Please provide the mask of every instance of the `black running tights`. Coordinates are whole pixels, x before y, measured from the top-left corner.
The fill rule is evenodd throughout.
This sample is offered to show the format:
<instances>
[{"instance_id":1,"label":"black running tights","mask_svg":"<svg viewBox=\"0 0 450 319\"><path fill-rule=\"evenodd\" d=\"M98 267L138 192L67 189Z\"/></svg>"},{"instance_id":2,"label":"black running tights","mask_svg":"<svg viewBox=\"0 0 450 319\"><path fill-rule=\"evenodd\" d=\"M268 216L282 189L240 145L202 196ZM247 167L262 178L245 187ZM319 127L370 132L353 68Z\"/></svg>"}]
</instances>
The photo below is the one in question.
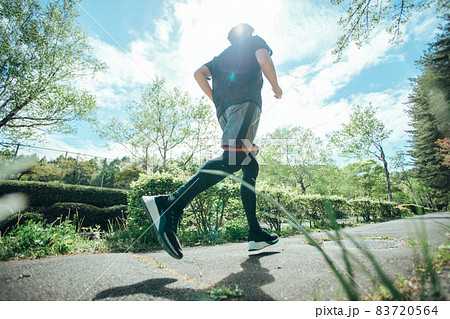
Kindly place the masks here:
<instances>
[{"instance_id":1,"label":"black running tights","mask_svg":"<svg viewBox=\"0 0 450 319\"><path fill-rule=\"evenodd\" d=\"M259 166L255 156L251 153L228 151L224 151L222 155L209 161L203 165L195 175L185 184L172 194L169 198L174 212L180 212L198 195L219 182L229 175L234 173L242 169L243 175L242 180L250 185L255 186L259 170ZM251 231L259 231L260 227L256 215L256 196L255 192L247 187L243 184L241 184L240 192L243 205L249 226ZM207 171L215 171L219 173L210 172Z\"/></svg>"}]
</instances>

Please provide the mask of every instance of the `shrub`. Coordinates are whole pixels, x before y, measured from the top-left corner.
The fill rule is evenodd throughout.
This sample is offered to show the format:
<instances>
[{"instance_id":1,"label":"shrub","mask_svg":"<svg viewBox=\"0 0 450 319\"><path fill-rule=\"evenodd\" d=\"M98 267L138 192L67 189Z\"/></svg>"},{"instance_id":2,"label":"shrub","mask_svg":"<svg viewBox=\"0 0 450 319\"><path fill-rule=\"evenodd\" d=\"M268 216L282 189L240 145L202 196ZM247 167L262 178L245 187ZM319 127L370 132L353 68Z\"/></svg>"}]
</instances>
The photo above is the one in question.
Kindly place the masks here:
<instances>
[{"instance_id":1,"label":"shrub","mask_svg":"<svg viewBox=\"0 0 450 319\"><path fill-rule=\"evenodd\" d=\"M395 215L399 218L406 217L414 215L414 213L408 208L404 205L400 205L395 207L394 206Z\"/></svg>"},{"instance_id":2,"label":"shrub","mask_svg":"<svg viewBox=\"0 0 450 319\"><path fill-rule=\"evenodd\" d=\"M426 212L425 211L424 207L418 205L412 204L404 204L401 206L403 206L413 212L414 214L418 215L422 215Z\"/></svg>"},{"instance_id":3,"label":"shrub","mask_svg":"<svg viewBox=\"0 0 450 319\"><path fill-rule=\"evenodd\" d=\"M237 218L227 221L224 226L223 232L223 236L224 240L230 242L235 241L246 240L248 236L248 225L247 221L245 217L240 217L242 218Z\"/></svg>"},{"instance_id":4,"label":"shrub","mask_svg":"<svg viewBox=\"0 0 450 319\"><path fill-rule=\"evenodd\" d=\"M264 198L260 196L257 196L257 210L259 217L260 221L266 221L269 226L276 231L280 231L282 223L285 217L280 210ZM263 183L258 185L257 186L257 190L264 194L269 196L279 203L288 210L291 211L292 205L292 199L289 195L289 191L285 188L279 187L275 188L272 186Z\"/></svg>"},{"instance_id":5,"label":"shrub","mask_svg":"<svg viewBox=\"0 0 450 319\"><path fill-rule=\"evenodd\" d=\"M29 221L40 222L44 222L44 215L40 212L26 212L22 213L14 214L0 224L0 233L3 235L7 235L5 234L9 233L20 226L25 224Z\"/></svg>"},{"instance_id":6,"label":"shrub","mask_svg":"<svg viewBox=\"0 0 450 319\"><path fill-rule=\"evenodd\" d=\"M232 182L229 178L210 188L198 196L185 208L178 235L181 241L190 242L213 242L243 240L247 239L247 232L248 228L240 197L239 184ZM331 227L327 212L331 208L337 219L349 216L362 217L365 221L396 218L409 215L408 210L400 207L396 207L395 203L362 199L348 200L340 196L302 195L295 188L281 187L275 187L259 182L256 190L271 197L294 216L300 224L308 219L311 227ZM155 195L171 193L180 187L186 180L172 176L166 173L150 175L143 175L132 186L128 199L129 203L127 225L131 233L138 237L151 226L142 208L141 197L145 195ZM261 222L266 222L275 231L282 232L282 223L287 221L288 217L283 215L277 207L263 196L257 196L257 212ZM158 243L151 229L146 234L143 240L150 244Z\"/></svg>"},{"instance_id":7,"label":"shrub","mask_svg":"<svg viewBox=\"0 0 450 319\"><path fill-rule=\"evenodd\" d=\"M210 188L196 197L185 210L185 220L188 224L193 224L200 234L208 235L215 237L219 228L221 228L226 220L231 219L243 214L242 204L240 204L240 209L234 208L239 205L233 205L231 210L228 204L237 199L239 199L240 203L239 186L225 181Z\"/></svg>"},{"instance_id":8,"label":"shrub","mask_svg":"<svg viewBox=\"0 0 450 319\"><path fill-rule=\"evenodd\" d=\"M351 208L352 214L358 218L358 217L362 217L365 221L369 221L370 220L372 215L374 214L371 200L367 199L354 199L349 201L349 204Z\"/></svg>"},{"instance_id":9,"label":"shrub","mask_svg":"<svg viewBox=\"0 0 450 319\"><path fill-rule=\"evenodd\" d=\"M48 207L56 203L66 202L90 204L99 207L108 207L118 205L127 205L127 191L124 190L77 185L72 185L57 183L49 183L25 181L4 181L0 183L0 195L17 192L26 194L29 200L29 206L34 207Z\"/></svg>"},{"instance_id":10,"label":"shrub","mask_svg":"<svg viewBox=\"0 0 450 319\"><path fill-rule=\"evenodd\" d=\"M150 222L147 218L142 206L141 197L148 195L158 195L171 193L183 185L184 180L166 173L157 173L152 175L142 174L139 179L131 184L131 189L128 196L127 226L130 232L134 236L139 236L151 226ZM154 245L157 241L152 229L143 235L140 240L142 244Z\"/></svg>"},{"instance_id":11,"label":"shrub","mask_svg":"<svg viewBox=\"0 0 450 319\"><path fill-rule=\"evenodd\" d=\"M81 203L55 203L44 211L44 216L47 221L51 223L60 218L63 220L68 219L72 220L77 226L86 227L92 227L99 226L103 230L108 230L109 221L115 220L116 218L125 217L127 212L127 205L118 205L110 207L102 208L87 204Z\"/></svg>"}]
</instances>

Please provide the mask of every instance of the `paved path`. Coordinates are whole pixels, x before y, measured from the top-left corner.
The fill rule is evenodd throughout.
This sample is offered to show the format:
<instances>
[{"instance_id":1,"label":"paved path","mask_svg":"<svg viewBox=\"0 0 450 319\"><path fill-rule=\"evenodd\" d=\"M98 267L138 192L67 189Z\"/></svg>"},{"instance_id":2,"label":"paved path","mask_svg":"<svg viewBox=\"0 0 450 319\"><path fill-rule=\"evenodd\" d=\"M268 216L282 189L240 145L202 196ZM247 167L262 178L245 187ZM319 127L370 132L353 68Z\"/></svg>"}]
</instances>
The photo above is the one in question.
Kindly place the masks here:
<instances>
[{"instance_id":1,"label":"paved path","mask_svg":"<svg viewBox=\"0 0 450 319\"><path fill-rule=\"evenodd\" d=\"M183 250L185 257L180 260L171 259L164 251L121 254L117 253L63 256L43 259L0 262L0 300L203 300L208 298L210 288L225 285L233 288L236 284L243 292L242 300L327 300L345 297L337 280L317 249L305 243L303 235L281 239L279 243L263 252L250 254L247 251L247 243L240 243L201 247L188 247ZM410 245L408 241L418 220L423 220L426 227L428 239L432 247L436 247L442 243L448 234L443 224L450 226L450 213L434 213L423 216L357 227L344 230L365 244L380 263L383 269L393 277L400 275L411 275L415 248ZM329 256L343 265L339 247L335 242L323 240L322 246ZM355 280L362 291L369 293L371 289L371 282L360 269L356 269ZM362 259L360 251L348 242L344 241L351 252ZM321 242L326 236L323 232L312 235Z\"/></svg>"}]
</instances>

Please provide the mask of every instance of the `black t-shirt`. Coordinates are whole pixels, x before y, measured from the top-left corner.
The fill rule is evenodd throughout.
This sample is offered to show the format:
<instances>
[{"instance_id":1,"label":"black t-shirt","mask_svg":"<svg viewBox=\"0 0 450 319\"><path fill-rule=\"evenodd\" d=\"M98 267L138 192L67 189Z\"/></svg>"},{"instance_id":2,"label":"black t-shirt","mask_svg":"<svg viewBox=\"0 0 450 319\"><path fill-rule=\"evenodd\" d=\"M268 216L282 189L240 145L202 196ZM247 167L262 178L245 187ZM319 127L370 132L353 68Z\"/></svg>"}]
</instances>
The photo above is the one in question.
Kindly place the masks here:
<instances>
[{"instance_id":1,"label":"black t-shirt","mask_svg":"<svg viewBox=\"0 0 450 319\"><path fill-rule=\"evenodd\" d=\"M214 103L216 107L217 116L219 117L227 107L249 101L253 101L261 107L262 102L261 91L263 84L263 80L261 70L254 53L259 49L266 48L272 56L272 51L263 39L258 36L252 36L237 41L205 65L210 70L212 77L212 91Z\"/></svg>"}]
</instances>

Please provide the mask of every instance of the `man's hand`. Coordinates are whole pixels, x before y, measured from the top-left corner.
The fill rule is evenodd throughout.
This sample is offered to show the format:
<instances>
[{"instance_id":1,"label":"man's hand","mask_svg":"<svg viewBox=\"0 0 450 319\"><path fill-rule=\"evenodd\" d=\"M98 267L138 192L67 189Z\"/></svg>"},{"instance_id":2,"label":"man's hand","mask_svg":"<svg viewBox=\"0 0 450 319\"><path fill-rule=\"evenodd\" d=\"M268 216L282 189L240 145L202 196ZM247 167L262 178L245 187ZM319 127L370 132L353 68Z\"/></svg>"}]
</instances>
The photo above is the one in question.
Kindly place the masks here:
<instances>
[{"instance_id":1,"label":"man's hand","mask_svg":"<svg viewBox=\"0 0 450 319\"><path fill-rule=\"evenodd\" d=\"M278 86L277 88L273 88L272 86L272 90L274 93L274 97L277 99L281 99L282 97L282 89Z\"/></svg>"}]
</instances>

